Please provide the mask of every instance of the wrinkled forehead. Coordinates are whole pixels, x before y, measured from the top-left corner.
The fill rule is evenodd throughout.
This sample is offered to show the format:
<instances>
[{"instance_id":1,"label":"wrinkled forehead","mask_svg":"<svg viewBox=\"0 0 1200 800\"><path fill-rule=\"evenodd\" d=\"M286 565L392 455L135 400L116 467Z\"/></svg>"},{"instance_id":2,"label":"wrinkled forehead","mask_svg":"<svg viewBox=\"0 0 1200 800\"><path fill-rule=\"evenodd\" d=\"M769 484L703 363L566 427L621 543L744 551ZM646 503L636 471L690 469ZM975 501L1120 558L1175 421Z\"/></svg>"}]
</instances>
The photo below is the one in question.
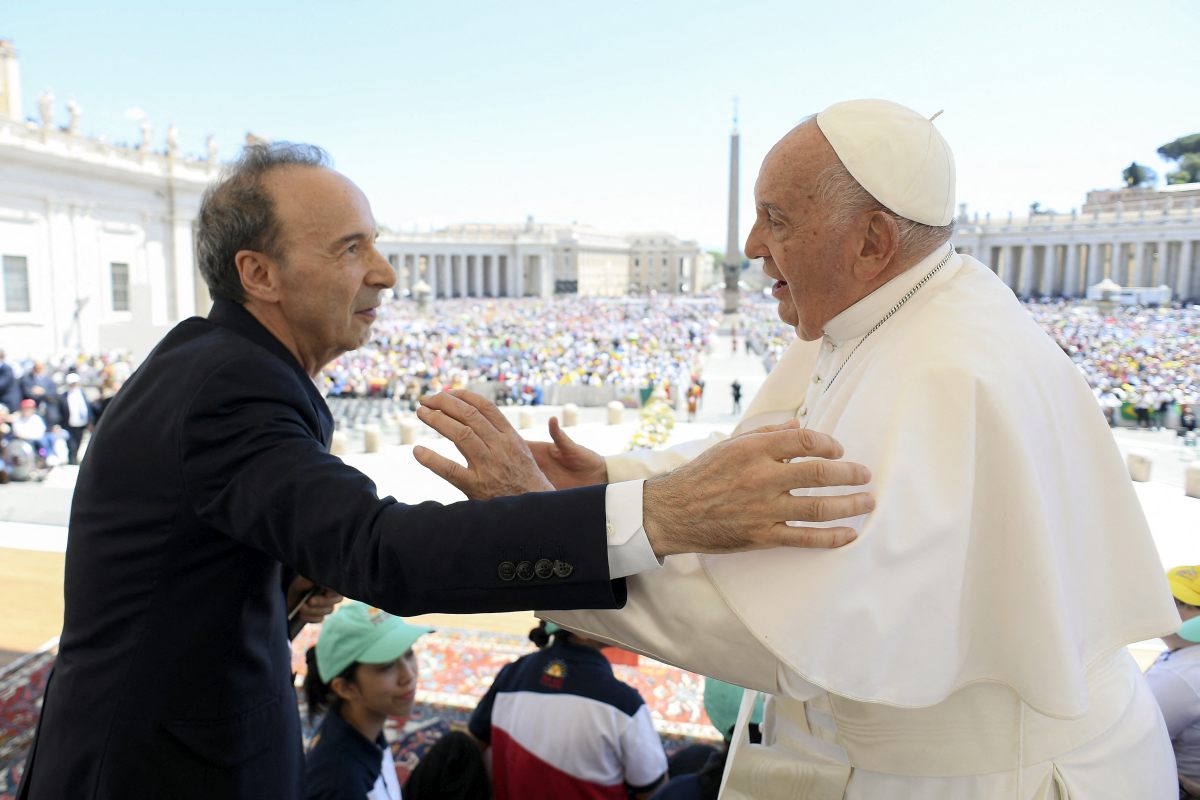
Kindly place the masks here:
<instances>
[{"instance_id":1,"label":"wrinkled forehead","mask_svg":"<svg viewBox=\"0 0 1200 800\"><path fill-rule=\"evenodd\" d=\"M777 191L785 187L795 190L811 187L820 171L837 157L812 117L808 118L794 128L773 146L764 159L756 185L756 191Z\"/></svg>"},{"instance_id":2,"label":"wrinkled forehead","mask_svg":"<svg viewBox=\"0 0 1200 800\"><path fill-rule=\"evenodd\" d=\"M300 238L310 235L324 238L332 234L343 235L346 229L356 227L374 230L375 223L367 197L354 183L340 173L323 167L302 165L290 165L274 170L264 178L264 184L271 194L282 235L285 239Z\"/></svg>"}]
</instances>

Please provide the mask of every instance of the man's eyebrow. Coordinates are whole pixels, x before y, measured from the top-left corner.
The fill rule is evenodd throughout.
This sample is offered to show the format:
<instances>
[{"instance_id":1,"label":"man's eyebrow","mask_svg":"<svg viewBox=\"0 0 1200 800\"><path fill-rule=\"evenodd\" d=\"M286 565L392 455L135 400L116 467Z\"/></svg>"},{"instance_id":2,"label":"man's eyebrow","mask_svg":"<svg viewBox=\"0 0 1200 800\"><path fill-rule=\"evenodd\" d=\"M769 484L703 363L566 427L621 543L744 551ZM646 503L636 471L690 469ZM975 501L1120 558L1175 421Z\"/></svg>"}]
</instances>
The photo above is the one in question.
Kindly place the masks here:
<instances>
[{"instance_id":1,"label":"man's eyebrow","mask_svg":"<svg viewBox=\"0 0 1200 800\"><path fill-rule=\"evenodd\" d=\"M758 202L758 207L769 214L781 217L786 217L776 204L768 202Z\"/></svg>"}]
</instances>

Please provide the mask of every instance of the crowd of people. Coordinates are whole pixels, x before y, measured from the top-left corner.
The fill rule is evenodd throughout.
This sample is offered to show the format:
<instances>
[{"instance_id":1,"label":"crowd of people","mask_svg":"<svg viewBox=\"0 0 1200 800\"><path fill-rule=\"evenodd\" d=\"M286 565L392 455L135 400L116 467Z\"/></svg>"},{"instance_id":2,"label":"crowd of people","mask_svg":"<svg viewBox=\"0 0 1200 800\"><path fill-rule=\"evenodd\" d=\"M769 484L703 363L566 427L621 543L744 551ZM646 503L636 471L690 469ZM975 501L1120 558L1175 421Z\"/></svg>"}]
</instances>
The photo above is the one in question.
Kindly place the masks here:
<instances>
[{"instance_id":1,"label":"crowd of people","mask_svg":"<svg viewBox=\"0 0 1200 800\"><path fill-rule=\"evenodd\" d=\"M132 371L129 355L121 352L92 355L64 355L43 360L28 360L11 363L0 349L0 453L0 483L33 477L58 464L77 464L84 435L93 428L106 406Z\"/></svg>"},{"instance_id":2,"label":"crowd of people","mask_svg":"<svg viewBox=\"0 0 1200 800\"><path fill-rule=\"evenodd\" d=\"M337 359L323 372L328 396L346 398L388 397L414 410L419 396L443 390L485 386L497 404L536 405L553 402L553 386L613 387L616 398L646 398L655 386L664 386L669 396L681 391L692 418L703 387L703 359L723 318L717 297L685 298L667 296L651 298L565 298L514 300L449 299L438 301L436 316L419 314L410 300L396 300L382 308L370 343ZM1079 367L1112 426L1126 421L1151 430L1169 426L1183 433L1195 429L1200 386L1200 307L1101 309L1085 302L1047 301L1026 303L1026 309ZM9 362L0 357L0 431L3 445L15 439L31 442L48 462L76 463L80 438L134 368L129 353L74 354ZM748 295L740 307L735 345L760 358L769 373L795 335L779 321L773 300ZM69 388L79 388L88 399L90 419L84 426L66 424L60 400Z\"/></svg>"},{"instance_id":3,"label":"crowd of people","mask_svg":"<svg viewBox=\"0 0 1200 800\"><path fill-rule=\"evenodd\" d=\"M1200 398L1200 307L1166 308L1103 308L1076 301L1027 303L1029 313L1079 367L1112 425L1118 424L1121 414L1134 419L1139 427L1155 429L1170 426L1183 433L1196 428L1195 410Z\"/></svg>"},{"instance_id":4,"label":"crowd of people","mask_svg":"<svg viewBox=\"0 0 1200 800\"><path fill-rule=\"evenodd\" d=\"M704 703L711 722L724 737L726 747L696 742L668 757L645 701L635 689L618 679L602 650L606 645L542 621L528 636L539 649L501 668L463 730L449 730L424 751L402 788L405 800L503 800L532 797L691 800L714 798L743 690L711 679L706 681ZM419 639L432 630L352 600L343 604L323 623L316 644L308 650L303 702L315 730L306 754L306 799L311 800L358 797L398 798L402 794L385 729L390 722L402 728L412 713L420 672L418 660Z\"/></svg>"},{"instance_id":5,"label":"crowd of people","mask_svg":"<svg viewBox=\"0 0 1200 800\"><path fill-rule=\"evenodd\" d=\"M330 396L382 396L402 398L414 406L419 395L483 383L493 383L498 404L536 405L548 401L547 392L553 386L614 387L620 396L634 396L647 386L666 382L681 385L700 368L700 361L721 318L715 298L663 297L649 298L568 298L513 300L451 299L437 301L436 316L419 314L413 301L397 300L382 307L370 343L335 360L324 372Z\"/></svg>"}]
</instances>

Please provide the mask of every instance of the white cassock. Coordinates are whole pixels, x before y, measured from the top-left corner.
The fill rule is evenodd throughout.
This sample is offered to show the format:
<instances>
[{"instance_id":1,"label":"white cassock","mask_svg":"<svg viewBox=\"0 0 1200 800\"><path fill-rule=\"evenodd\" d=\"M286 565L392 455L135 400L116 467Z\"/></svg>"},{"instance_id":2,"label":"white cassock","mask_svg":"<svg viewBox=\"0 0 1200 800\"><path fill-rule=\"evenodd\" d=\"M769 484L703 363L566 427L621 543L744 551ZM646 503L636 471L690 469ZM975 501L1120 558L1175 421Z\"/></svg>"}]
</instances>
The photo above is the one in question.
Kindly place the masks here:
<instances>
[{"instance_id":1,"label":"white cassock","mask_svg":"<svg viewBox=\"0 0 1200 800\"><path fill-rule=\"evenodd\" d=\"M746 692L721 797L960 800L1052 798L1176 798L1173 751L1156 704L1125 645L1171 632L1179 625L1150 533L1108 426L1076 367L1036 325L1001 281L976 259L955 254L904 302L903 298L951 251L944 247L829 322L821 341L794 343L764 383L735 433L796 417L842 442L846 458L869 466L877 510L852 521L859 538L839 550L777 549L727 555L668 557L663 569L629 577L629 604L619 611L538 612L561 625L694 671L769 694L762 746L745 741L746 717L755 692ZM702 448L686 446L672 451L626 454L608 459L609 481L651 476L676 467ZM901 301L900 310L864 341L863 336Z\"/></svg>"}]
</instances>

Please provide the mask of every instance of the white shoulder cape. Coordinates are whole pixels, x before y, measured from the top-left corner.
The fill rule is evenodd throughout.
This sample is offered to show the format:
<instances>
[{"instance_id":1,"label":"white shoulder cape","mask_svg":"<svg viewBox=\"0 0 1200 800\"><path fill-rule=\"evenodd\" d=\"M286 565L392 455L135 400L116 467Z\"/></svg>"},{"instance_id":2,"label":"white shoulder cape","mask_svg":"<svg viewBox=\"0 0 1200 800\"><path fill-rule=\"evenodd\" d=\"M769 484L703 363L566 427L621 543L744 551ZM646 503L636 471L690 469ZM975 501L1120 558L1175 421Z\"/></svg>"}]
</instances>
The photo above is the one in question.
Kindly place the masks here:
<instances>
[{"instance_id":1,"label":"white shoulder cape","mask_svg":"<svg viewBox=\"0 0 1200 800\"><path fill-rule=\"evenodd\" d=\"M987 268L970 257L954 258L946 278L918 293L854 354L829 392L809 404L808 427L830 433L845 446L845 457L870 467L877 510L855 521L859 539L835 551L780 549L700 558L727 606L783 664L820 688L851 699L907 707L930 706L970 683L989 680L1009 686L1039 712L1074 718L1088 711L1085 669L1115 647L1169 633L1178 623L1151 537L1124 465L1095 401L1075 366L1033 322L1011 293ZM793 369L812 362L812 344L797 344L771 374L751 411L755 418L799 407L809 386L808 375Z\"/></svg>"}]
</instances>

